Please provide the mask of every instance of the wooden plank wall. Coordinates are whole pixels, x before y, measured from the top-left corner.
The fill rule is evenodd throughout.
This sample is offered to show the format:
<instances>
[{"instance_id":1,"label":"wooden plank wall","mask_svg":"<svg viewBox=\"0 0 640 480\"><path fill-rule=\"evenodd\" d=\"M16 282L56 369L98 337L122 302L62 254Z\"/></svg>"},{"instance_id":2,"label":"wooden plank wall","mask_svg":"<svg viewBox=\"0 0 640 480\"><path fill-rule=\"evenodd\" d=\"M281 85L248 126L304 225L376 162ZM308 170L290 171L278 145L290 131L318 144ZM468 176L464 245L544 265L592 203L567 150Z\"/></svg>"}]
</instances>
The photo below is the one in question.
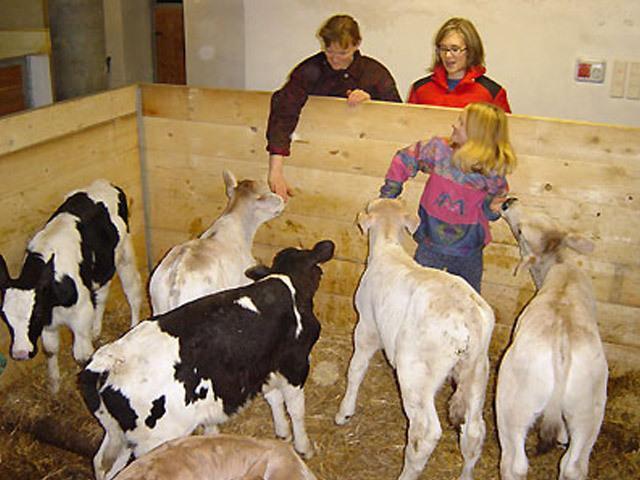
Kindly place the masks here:
<instances>
[{"instance_id":1,"label":"wooden plank wall","mask_svg":"<svg viewBox=\"0 0 640 480\"><path fill-rule=\"evenodd\" d=\"M509 120L512 139L520 164L510 179L512 190L523 202L546 210L563 223L595 240L596 252L584 262L596 289L601 330L610 361L640 369L640 258L637 253L640 243L640 129L512 115ZM357 212L376 195L394 151L420 138L449 134L458 110L373 102L351 109L340 99L312 98L304 109L286 171L287 179L297 187L297 194L288 204L284 214L258 231L255 254L267 262L277 249L292 245L310 246L319 239L332 238L337 244L336 259L328 264L316 305L323 322L351 324L356 320L351 301L366 255L366 242L353 224ZM148 187L152 262L156 262L170 246L200 233L220 214L225 202L221 173L227 167L240 178L266 178L267 160L264 137L270 97L268 93L146 85L142 87L144 150ZM494 242L486 249L483 293L495 309L499 324L495 334L500 342L506 342L514 318L533 293L533 285L527 273L512 276L519 255L514 241L503 220L492 224ZM415 209L426 177L422 176L408 183L404 195L410 207Z\"/></svg>"},{"instance_id":2,"label":"wooden plank wall","mask_svg":"<svg viewBox=\"0 0 640 480\"><path fill-rule=\"evenodd\" d=\"M51 106L0 118L0 176L3 180L0 195L2 214L0 218L0 252L5 258L12 275L17 275L28 240L41 228L69 191L86 186L97 178L106 178L121 186L130 197L131 225L138 262L146 276L146 251L144 209L142 190L137 113L137 86L130 86L100 94L59 103ZM6 341L6 329L2 327L0 337Z\"/></svg>"}]
</instances>

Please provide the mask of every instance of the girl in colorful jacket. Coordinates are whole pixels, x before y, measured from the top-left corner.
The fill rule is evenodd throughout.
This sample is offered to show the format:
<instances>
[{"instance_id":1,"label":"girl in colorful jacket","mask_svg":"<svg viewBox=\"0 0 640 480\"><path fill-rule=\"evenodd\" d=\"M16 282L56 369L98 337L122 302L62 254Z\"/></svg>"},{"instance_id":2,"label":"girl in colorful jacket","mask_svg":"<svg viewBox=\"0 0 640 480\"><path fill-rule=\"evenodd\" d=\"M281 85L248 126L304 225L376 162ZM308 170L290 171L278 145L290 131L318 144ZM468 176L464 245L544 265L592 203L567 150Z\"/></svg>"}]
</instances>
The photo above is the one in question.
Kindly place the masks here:
<instances>
[{"instance_id":1,"label":"girl in colorful jacket","mask_svg":"<svg viewBox=\"0 0 640 480\"><path fill-rule=\"evenodd\" d=\"M421 265L442 269L465 278L471 286L480 292L483 267L483 249L491 240L488 220L497 220L500 216L500 206L508 190L506 175L512 171L516 164L516 158L509 140L507 119L503 109L487 103L471 103L462 111L453 127L451 138L434 137L428 141L419 141L398 151L393 158L385 178L385 183L380 190L380 197L394 198L401 194L403 183L420 171L429 174L419 205L420 225L413 238L419 243L414 257Z\"/></svg>"}]
</instances>

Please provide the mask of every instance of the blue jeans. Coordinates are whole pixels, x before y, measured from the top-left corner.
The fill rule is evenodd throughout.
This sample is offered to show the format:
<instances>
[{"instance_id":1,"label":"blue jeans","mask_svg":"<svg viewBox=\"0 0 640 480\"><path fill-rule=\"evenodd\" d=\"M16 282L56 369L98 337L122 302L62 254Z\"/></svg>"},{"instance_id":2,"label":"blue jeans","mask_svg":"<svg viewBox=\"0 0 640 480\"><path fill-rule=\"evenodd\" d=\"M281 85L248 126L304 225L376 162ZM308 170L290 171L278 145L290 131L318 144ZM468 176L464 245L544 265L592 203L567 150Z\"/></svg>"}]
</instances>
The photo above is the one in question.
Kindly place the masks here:
<instances>
[{"instance_id":1,"label":"blue jeans","mask_svg":"<svg viewBox=\"0 0 640 480\"><path fill-rule=\"evenodd\" d=\"M447 255L431 251L428 247L421 243L417 247L414 258L417 262L424 266L443 270L462 277L479 293L480 292L483 270L483 254L482 250L468 256L459 256Z\"/></svg>"}]
</instances>

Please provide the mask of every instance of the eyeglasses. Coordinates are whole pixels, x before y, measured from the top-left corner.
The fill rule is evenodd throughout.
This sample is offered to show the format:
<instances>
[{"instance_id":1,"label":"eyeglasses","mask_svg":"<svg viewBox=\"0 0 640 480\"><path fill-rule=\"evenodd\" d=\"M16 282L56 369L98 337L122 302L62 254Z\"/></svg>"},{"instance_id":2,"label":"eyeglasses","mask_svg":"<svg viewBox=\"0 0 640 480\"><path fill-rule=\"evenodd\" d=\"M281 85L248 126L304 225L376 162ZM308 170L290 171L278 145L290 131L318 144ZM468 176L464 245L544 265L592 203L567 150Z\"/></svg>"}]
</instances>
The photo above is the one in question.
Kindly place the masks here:
<instances>
[{"instance_id":1,"label":"eyeglasses","mask_svg":"<svg viewBox=\"0 0 640 480\"><path fill-rule=\"evenodd\" d=\"M449 47L438 46L436 49L437 53L441 55L445 55L446 53L450 53L455 56L459 55L466 51L467 49L466 47L462 47L454 46Z\"/></svg>"}]
</instances>

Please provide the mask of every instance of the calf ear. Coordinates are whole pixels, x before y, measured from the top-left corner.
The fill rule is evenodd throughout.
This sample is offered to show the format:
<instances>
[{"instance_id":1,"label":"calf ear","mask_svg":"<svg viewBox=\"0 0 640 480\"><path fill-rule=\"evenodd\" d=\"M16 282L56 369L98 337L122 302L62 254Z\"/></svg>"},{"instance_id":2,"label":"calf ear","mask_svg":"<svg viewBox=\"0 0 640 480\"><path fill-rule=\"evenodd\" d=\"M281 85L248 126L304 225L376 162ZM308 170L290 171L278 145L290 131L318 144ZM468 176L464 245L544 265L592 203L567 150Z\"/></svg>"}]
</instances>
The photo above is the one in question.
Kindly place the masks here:
<instances>
[{"instance_id":1,"label":"calf ear","mask_svg":"<svg viewBox=\"0 0 640 480\"><path fill-rule=\"evenodd\" d=\"M363 234L367 233L371 225L371 215L363 211L357 214L356 222L360 229Z\"/></svg>"},{"instance_id":2,"label":"calf ear","mask_svg":"<svg viewBox=\"0 0 640 480\"><path fill-rule=\"evenodd\" d=\"M323 263L329 260L333 257L335 248L335 244L330 240L319 241L313 248L312 252L313 251L316 263Z\"/></svg>"},{"instance_id":3,"label":"calf ear","mask_svg":"<svg viewBox=\"0 0 640 480\"><path fill-rule=\"evenodd\" d=\"M594 251L595 245L592 241L586 238L576 234L569 234L564 238L565 245L582 254L588 254Z\"/></svg>"},{"instance_id":4,"label":"calf ear","mask_svg":"<svg viewBox=\"0 0 640 480\"><path fill-rule=\"evenodd\" d=\"M270 269L264 265L256 265L245 270L245 276L255 281L259 280L267 276L271 273Z\"/></svg>"},{"instance_id":5,"label":"calf ear","mask_svg":"<svg viewBox=\"0 0 640 480\"><path fill-rule=\"evenodd\" d=\"M531 266L536 263L536 257L533 255L527 255L526 257L522 257L521 259L514 270L513 275L513 276L517 276L521 270L525 268L529 268Z\"/></svg>"},{"instance_id":6,"label":"calf ear","mask_svg":"<svg viewBox=\"0 0 640 480\"><path fill-rule=\"evenodd\" d=\"M9 274L6 264L6 263L2 255L0 255L0 289L5 289L8 285L10 277Z\"/></svg>"},{"instance_id":7,"label":"calf ear","mask_svg":"<svg viewBox=\"0 0 640 480\"><path fill-rule=\"evenodd\" d=\"M404 225L407 229L412 235L418 228L420 223L420 219L419 218L416 214L410 213L406 213L405 216L405 221Z\"/></svg>"},{"instance_id":8,"label":"calf ear","mask_svg":"<svg viewBox=\"0 0 640 480\"><path fill-rule=\"evenodd\" d=\"M225 184L226 194L230 199L236 186L237 188L238 183L233 173L226 169L223 172L223 177Z\"/></svg>"}]
</instances>

